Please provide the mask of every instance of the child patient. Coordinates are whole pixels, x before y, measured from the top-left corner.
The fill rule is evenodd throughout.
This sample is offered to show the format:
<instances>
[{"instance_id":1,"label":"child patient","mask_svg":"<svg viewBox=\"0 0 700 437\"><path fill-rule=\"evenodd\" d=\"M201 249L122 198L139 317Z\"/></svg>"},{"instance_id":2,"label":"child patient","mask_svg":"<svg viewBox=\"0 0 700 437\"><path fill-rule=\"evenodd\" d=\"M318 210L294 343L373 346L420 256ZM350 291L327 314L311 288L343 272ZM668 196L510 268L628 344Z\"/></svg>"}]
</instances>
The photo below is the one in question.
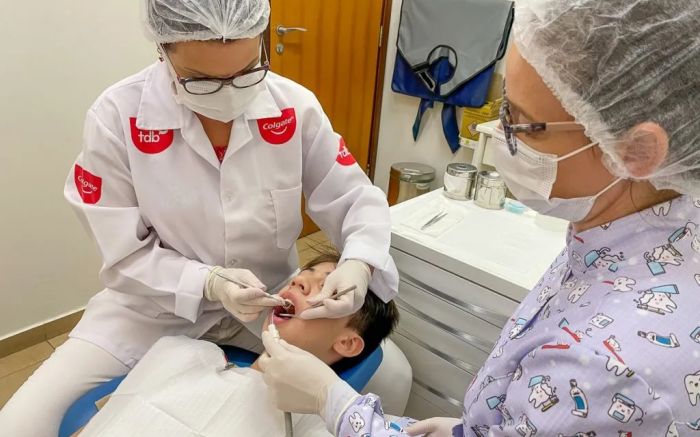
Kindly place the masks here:
<instances>
[{"instance_id":1,"label":"child patient","mask_svg":"<svg viewBox=\"0 0 700 437\"><path fill-rule=\"evenodd\" d=\"M213 343L181 337L165 337L158 341L132 370L113 395L102 411L97 414L80 435L84 437L98 436L102 437L131 435L147 437L152 436L184 437L205 436L259 436L272 437L285 435L283 413L275 408L268 397L266 387L256 362L251 368L227 368L226 360L220 348ZM305 266L279 294L293 303L292 309L275 308L267 317L264 330L271 321L277 326L281 338L294 345L314 354L338 372L351 367L372 352L391 332L398 322L399 315L394 302L384 303L372 293L368 293L364 306L354 315L337 319L317 319L309 320L281 317L282 313L299 314L310 306L305 300L321 292L325 278L336 268L339 256L331 252L322 254ZM319 416L294 414L294 436L330 436Z\"/></svg>"}]
</instances>

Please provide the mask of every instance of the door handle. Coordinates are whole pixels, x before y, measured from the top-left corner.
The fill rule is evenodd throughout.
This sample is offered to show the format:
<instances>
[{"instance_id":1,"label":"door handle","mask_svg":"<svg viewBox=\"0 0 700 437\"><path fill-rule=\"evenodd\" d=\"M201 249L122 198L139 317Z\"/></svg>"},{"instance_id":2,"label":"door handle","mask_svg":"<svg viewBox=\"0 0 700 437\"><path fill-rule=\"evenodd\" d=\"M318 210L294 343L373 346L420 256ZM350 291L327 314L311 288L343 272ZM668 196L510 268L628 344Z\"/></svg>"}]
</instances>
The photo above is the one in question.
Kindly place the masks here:
<instances>
[{"instance_id":1,"label":"door handle","mask_svg":"<svg viewBox=\"0 0 700 437\"><path fill-rule=\"evenodd\" d=\"M305 32L309 31L305 28L299 27L287 27L280 25L279 24L276 28L276 33L281 36L285 35L286 33L293 32Z\"/></svg>"}]
</instances>

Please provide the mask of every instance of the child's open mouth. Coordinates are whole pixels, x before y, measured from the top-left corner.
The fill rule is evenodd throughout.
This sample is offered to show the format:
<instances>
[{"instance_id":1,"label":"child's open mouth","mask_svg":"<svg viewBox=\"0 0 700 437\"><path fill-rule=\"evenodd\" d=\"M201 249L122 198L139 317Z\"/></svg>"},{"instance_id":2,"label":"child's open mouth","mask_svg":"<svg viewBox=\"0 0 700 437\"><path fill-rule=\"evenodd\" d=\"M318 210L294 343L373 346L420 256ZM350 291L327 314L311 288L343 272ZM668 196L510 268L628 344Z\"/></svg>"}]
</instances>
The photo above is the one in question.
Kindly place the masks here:
<instances>
[{"instance_id":1,"label":"child's open mouth","mask_svg":"<svg viewBox=\"0 0 700 437\"><path fill-rule=\"evenodd\" d=\"M293 304L288 307L280 306L274 307L272 311L272 315L274 323L286 322L294 317L295 313L295 307Z\"/></svg>"}]
</instances>

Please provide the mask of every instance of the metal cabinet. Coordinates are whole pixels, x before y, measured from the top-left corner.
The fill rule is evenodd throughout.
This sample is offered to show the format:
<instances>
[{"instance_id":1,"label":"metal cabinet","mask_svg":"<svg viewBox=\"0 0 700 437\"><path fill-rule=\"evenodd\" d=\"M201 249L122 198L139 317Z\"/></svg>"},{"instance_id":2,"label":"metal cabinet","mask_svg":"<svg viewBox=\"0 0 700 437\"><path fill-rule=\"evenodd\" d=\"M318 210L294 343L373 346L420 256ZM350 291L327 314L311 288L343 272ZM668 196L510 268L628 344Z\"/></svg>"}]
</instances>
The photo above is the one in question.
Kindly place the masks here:
<instances>
[{"instance_id":1,"label":"metal cabinet","mask_svg":"<svg viewBox=\"0 0 700 437\"><path fill-rule=\"evenodd\" d=\"M412 366L414 380L406 414L418 419L436 416L461 416L463 399L466 389L489 355L502 329L523 299L565 244L566 222L559 223L555 230L542 228L534 214L518 215L503 211L481 209L470 201L461 202L447 199L438 190L391 207L392 235L391 253L399 270L400 280L397 301L402 319L392 338L405 354ZM453 226L437 235L422 232L414 217L429 216L443 210L463 216Z\"/></svg>"},{"instance_id":2,"label":"metal cabinet","mask_svg":"<svg viewBox=\"0 0 700 437\"><path fill-rule=\"evenodd\" d=\"M476 283L465 277L437 266L394 245L391 251L400 273L399 296L396 301L401 313L401 321L392 338L405 354L413 369L413 386L406 412L407 416L419 419L436 416L460 416L462 412L462 401L466 389L489 355L505 323L518 305L517 301Z\"/></svg>"}]
</instances>

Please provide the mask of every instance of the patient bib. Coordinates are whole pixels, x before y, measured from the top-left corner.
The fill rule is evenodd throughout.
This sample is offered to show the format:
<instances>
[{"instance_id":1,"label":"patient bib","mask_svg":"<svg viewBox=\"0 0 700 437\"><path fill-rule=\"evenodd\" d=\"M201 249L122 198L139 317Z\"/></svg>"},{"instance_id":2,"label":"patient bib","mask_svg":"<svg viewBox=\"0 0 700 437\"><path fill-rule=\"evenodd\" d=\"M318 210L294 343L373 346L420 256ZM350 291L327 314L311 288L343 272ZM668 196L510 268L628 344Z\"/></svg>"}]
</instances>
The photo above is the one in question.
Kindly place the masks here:
<instances>
[{"instance_id":1,"label":"patient bib","mask_svg":"<svg viewBox=\"0 0 700 437\"><path fill-rule=\"evenodd\" d=\"M182 337L167 337L159 340L121 384L103 410L99 412L86 428L81 437L99 436L104 437L131 435L180 437L203 436L210 437L249 436L272 437L285 435L283 413L275 408L267 394L267 388L261 373L249 368L233 368L225 371L226 361L223 352L213 343ZM330 436L319 416L293 415L294 431L295 436L326 437Z\"/></svg>"}]
</instances>

